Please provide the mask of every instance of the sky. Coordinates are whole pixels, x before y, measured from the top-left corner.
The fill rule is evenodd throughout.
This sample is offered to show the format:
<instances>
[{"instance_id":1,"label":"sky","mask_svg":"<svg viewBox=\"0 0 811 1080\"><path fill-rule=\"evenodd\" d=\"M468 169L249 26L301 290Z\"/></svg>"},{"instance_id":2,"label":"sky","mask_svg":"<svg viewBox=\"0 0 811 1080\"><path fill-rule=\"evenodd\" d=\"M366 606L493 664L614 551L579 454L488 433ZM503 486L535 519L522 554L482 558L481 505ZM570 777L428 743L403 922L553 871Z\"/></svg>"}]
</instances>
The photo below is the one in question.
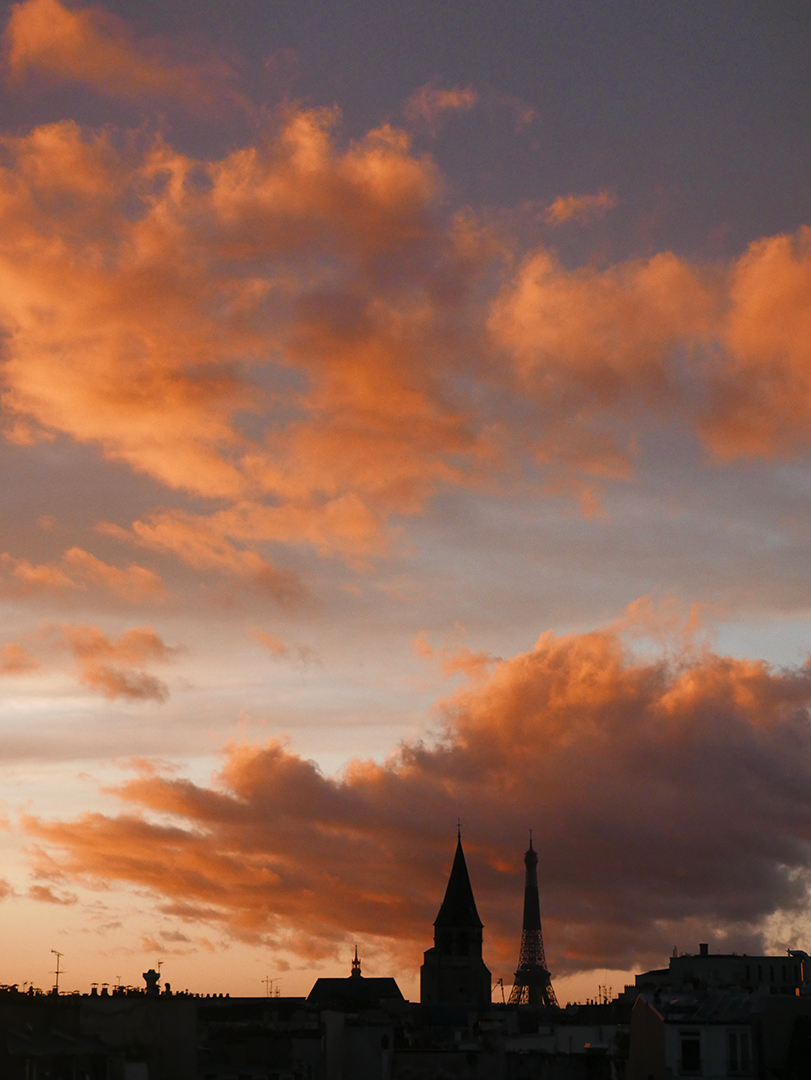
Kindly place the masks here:
<instances>
[{"instance_id":1,"label":"sky","mask_svg":"<svg viewBox=\"0 0 811 1080\"><path fill-rule=\"evenodd\" d=\"M347 974L356 943L367 975L393 975L412 1000L450 868L459 818L492 977L509 987L520 947L524 848L533 829L547 957L560 1001L590 998L681 951L811 948L811 843L811 124L811 5L804 0L518 0L494 3L123 0L102 5L25 0L3 5L0 164L0 364L2 371L0 598L0 924L5 944L0 982L49 988L58 951L64 989L140 981L147 967L192 992L307 994L316 976Z\"/></svg>"}]
</instances>

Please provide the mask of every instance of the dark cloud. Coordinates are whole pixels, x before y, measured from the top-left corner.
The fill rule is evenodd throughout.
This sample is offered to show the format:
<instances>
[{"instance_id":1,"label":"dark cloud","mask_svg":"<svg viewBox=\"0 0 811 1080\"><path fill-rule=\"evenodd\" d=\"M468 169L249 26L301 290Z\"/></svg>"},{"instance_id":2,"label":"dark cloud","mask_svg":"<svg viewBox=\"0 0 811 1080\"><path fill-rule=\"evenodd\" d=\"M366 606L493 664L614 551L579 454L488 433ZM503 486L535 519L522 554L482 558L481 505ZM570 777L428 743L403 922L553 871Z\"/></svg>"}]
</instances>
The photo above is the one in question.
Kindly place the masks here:
<instances>
[{"instance_id":1,"label":"dark cloud","mask_svg":"<svg viewBox=\"0 0 811 1080\"><path fill-rule=\"evenodd\" d=\"M458 813L463 818L470 866L491 952L505 966L513 962L520 916L522 853L531 826L540 858L542 901L550 960L557 974L598 967L621 968L659 961L678 942L704 939L742 948L760 947L764 920L777 911L796 912L805 908L811 851L811 673L807 667L779 670L678 643L668 659L638 659L626 651L618 629L564 637L545 634L532 651L500 663L442 704L446 727L437 742L405 744L386 764L356 761L338 778L330 778L277 743L231 746L217 783L210 787L147 771L118 789L134 811L116 818L92 813L70 823L27 819L28 830L57 851L64 876L123 882L149 888L175 912L219 922L239 936L272 941L311 957L327 954L346 934L379 934L416 963L440 901Z\"/></svg>"}]
</instances>

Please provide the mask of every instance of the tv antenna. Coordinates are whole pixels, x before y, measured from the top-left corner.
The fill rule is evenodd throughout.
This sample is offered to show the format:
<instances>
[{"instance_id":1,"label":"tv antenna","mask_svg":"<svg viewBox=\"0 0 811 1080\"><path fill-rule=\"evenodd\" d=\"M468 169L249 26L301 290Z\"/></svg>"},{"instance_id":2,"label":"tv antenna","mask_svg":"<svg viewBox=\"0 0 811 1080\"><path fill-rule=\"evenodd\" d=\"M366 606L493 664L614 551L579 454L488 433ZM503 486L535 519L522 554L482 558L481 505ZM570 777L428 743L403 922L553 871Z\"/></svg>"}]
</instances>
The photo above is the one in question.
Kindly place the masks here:
<instances>
[{"instance_id":1,"label":"tv antenna","mask_svg":"<svg viewBox=\"0 0 811 1080\"><path fill-rule=\"evenodd\" d=\"M52 954L56 956L56 964L55 971L51 972L55 975L55 983L54 990L58 995L59 989L59 978L60 974L65 972L60 967L60 961L63 955L61 952L51 949Z\"/></svg>"}]
</instances>

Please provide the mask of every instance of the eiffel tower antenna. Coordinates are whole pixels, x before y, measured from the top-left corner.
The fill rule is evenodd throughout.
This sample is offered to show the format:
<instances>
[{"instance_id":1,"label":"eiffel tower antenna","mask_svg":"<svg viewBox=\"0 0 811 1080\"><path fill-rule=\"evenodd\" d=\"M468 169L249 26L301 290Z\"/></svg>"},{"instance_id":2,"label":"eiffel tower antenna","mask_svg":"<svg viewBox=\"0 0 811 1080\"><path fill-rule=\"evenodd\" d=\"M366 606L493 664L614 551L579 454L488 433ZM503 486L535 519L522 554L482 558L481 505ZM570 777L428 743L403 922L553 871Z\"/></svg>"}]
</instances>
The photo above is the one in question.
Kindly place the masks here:
<instances>
[{"instance_id":1,"label":"eiffel tower antenna","mask_svg":"<svg viewBox=\"0 0 811 1080\"><path fill-rule=\"evenodd\" d=\"M524 859L526 868L525 883L523 926L518 966L509 1000L510 1004L527 1004L550 1008L558 1008L557 1002L546 963L541 923L537 876L538 857L532 846L532 836L530 831L530 844Z\"/></svg>"}]
</instances>

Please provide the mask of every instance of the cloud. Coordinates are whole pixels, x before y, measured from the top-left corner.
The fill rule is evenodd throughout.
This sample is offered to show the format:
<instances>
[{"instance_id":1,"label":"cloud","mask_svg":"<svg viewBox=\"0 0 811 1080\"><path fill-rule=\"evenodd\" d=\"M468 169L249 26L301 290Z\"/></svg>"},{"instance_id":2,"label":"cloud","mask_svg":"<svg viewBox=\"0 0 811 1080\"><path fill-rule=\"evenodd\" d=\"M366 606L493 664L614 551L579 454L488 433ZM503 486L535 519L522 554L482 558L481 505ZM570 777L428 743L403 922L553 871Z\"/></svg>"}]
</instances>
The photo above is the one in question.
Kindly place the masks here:
<instances>
[{"instance_id":1,"label":"cloud","mask_svg":"<svg viewBox=\"0 0 811 1080\"><path fill-rule=\"evenodd\" d=\"M22 595L36 591L46 591L57 592L77 587L75 582L58 566L43 564L32 564L29 560L16 558L7 553L1 553L0 558L0 569L4 572L5 576L0 587L6 595Z\"/></svg>"},{"instance_id":2,"label":"cloud","mask_svg":"<svg viewBox=\"0 0 811 1080\"><path fill-rule=\"evenodd\" d=\"M602 216L609 210L616 206L616 198L604 189L595 195L574 195L558 196L545 211L544 218L549 224L558 225L571 221L585 222L593 218Z\"/></svg>"},{"instance_id":3,"label":"cloud","mask_svg":"<svg viewBox=\"0 0 811 1080\"><path fill-rule=\"evenodd\" d=\"M107 635L99 626L64 623L59 625L47 624L28 636L27 644L45 656L50 663L66 650L77 664L79 681L110 699L122 697L134 700L165 700L169 692L165 683L143 669L154 663L166 663L177 653L178 649L168 646L152 627L135 627L125 631L117 638ZM0 675L17 675L43 668L42 659L32 655L19 643L9 643L0 649Z\"/></svg>"},{"instance_id":4,"label":"cloud","mask_svg":"<svg viewBox=\"0 0 811 1080\"><path fill-rule=\"evenodd\" d=\"M586 514L599 513L598 487L631 478L645 433L667 422L694 430L719 461L738 456L788 456L806 445L808 234L764 240L728 266L701 267L669 252L604 267L568 268L546 248L532 249L513 265L507 256L521 240L442 207L442 178L430 158L415 152L406 134L386 124L349 143L339 142L336 111L290 107L267 138L210 161L181 153L160 138L84 130L68 120L3 138L0 177L0 326L4 334L3 401L9 439L26 446L58 435L88 446L163 485L161 508L106 527L121 539L176 556L196 570L263 580L280 600L303 591L296 576L278 565L277 545L302 545L361 569L393 549L403 517L420 514L440 490L513 486L520 476L548 494L573 494ZM145 567L113 568L74 547L57 564L41 566L22 559L5 564L13 588L68 590L102 587L127 600L160 599L161 585ZM605 194L560 197L548 210L557 221L608 206ZM422 112L472 106L472 90L420 90ZM15 13L35 11L44 0L30 0ZM65 12L86 26L88 11Z\"/></svg>"},{"instance_id":5,"label":"cloud","mask_svg":"<svg viewBox=\"0 0 811 1080\"><path fill-rule=\"evenodd\" d=\"M85 590L90 586L98 586L113 596L131 603L147 603L162 602L168 595L159 574L135 563L124 569L109 565L83 549L74 546L64 552L59 564L32 564L29 560L16 558L6 552L0 555L0 593L10 596L22 596L37 593L63 593L75 590Z\"/></svg>"},{"instance_id":6,"label":"cloud","mask_svg":"<svg viewBox=\"0 0 811 1080\"><path fill-rule=\"evenodd\" d=\"M729 288L729 306L720 335L724 357L713 365L711 377L712 394L708 408L700 420L699 429L710 449L722 459L791 457L810 447L811 389L811 227L804 226L793 236L776 236L757 241L732 265Z\"/></svg>"},{"instance_id":7,"label":"cloud","mask_svg":"<svg viewBox=\"0 0 811 1080\"><path fill-rule=\"evenodd\" d=\"M435 131L440 119L447 113L469 112L477 103L480 97L473 88L440 89L432 81L414 92L405 104L403 111L406 118L413 124L423 124Z\"/></svg>"},{"instance_id":8,"label":"cloud","mask_svg":"<svg viewBox=\"0 0 811 1080\"><path fill-rule=\"evenodd\" d=\"M64 624L60 629L63 640L78 662L80 682L111 699L122 697L134 700L165 700L168 695L167 685L141 669L146 663L167 661L177 651L167 646L156 632L148 627L136 627L125 632L117 639L109 638L100 628L93 626Z\"/></svg>"},{"instance_id":9,"label":"cloud","mask_svg":"<svg viewBox=\"0 0 811 1080\"><path fill-rule=\"evenodd\" d=\"M232 74L224 63L208 60L198 66L179 64L162 55L154 43L146 44L136 41L125 22L98 8L67 8L57 0L26 0L13 5L5 33L6 64L11 81L20 81L32 71L55 81L82 83L110 96L129 99L172 97L198 107L209 108L219 102L237 103L241 100L230 85Z\"/></svg>"},{"instance_id":10,"label":"cloud","mask_svg":"<svg viewBox=\"0 0 811 1080\"><path fill-rule=\"evenodd\" d=\"M451 637L445 640L439 649L434 648L428 639L427 633L422 632L413 640L412 645L416 654L427 660L438 661L441 670L447 678L461 673L472 680L483 678L494 664L499 662L499 658L483 652L474 652Z\"/></svg>"},{"instance_id":11,"label":"cloud","mask_svg":"<svg viewBox=\"0 0 811 1080\"><path fill-rule=\"evenodd\" d=\"M566 270L546 251L530 254L516 275L494 303L489 326L496 343L510 349L522 377L562 409L569 405L600 411L642 399L648 402L678 399L677 389L671 386L669 363L673 349L712 339L721 300L710 279L671 253L661 253L651 258L614 266L602 271L592 269Z\"/></svg>"},{"instance_id":12,"label":"cloud","mask_svg":"<svg viewBox=\"0 0 811 1080\"><path fill-rule=\"evenodd\" d=\"M169 695L165 683L137 668L149 662L167 660L173 652L150 627L139 627L128 630L116 640L109 638L97 627L87 625L75 626L66 625L61 628L65 642L79 662L81 683L98 690L107 698L125 697L136 700L151 699L162 701Z\"/></svg>"},{"instance_id":13,"label":"cloud","mask_svg":"<svg viewBox=\"0 0 811 1080\"><path fill-rule=\"evenodd\" d=\"M454 386L471 357L464 314L481 260L476 232L461 220L448 224L436 211L437 178L432 162L412 155L406 135L385 126L341 150L332 140L333 113L291 110L277 138L212 161L193 160L158 141L142 147L136 137L119 145L111 132L87 133L66 120L2 142L7 166L0 173L0 319L6 334L3 399L9 423L24 422L31 439L59 432L155 478L169 489L233 504L215 521L214 531L245 530L259 537L362 558L386 547L385 518L392 513L416 513L438 487L466 481L490 453L487 435ZM176 533L186 520L178 512L170 523ZM77 287L65 292L65 274Z\"/></svg>"},{"instance_id":14,"label":"cloud","mask_svg":"<svg viewBox=\"0 0 811 1080\"><path fill-rule=\"evenodd\" d=\"M725 943L725 948L762 947L763 922L776 911L799 912L807 906L811 820L810 668L774 669L762 662L737 660L695 643L685 647L681 631L671 651L641 658L628 651L617 628L559 637L546 632L531 651L497 663L488 676L463 687L441 705L444 728L434 743L407 743L387 762L356 761L339 777L329 777L276 742L229 746L223 771L211 787L147 771L118 789L133 810L116 818L94 812L74 821L25 820L28 831L54 852L65 879L126 882L228 928L235 934L272 941L311 956L326 955L349 934L377 934L415 965L429 940L448 869L457 814L464 820L469 865L486 930L486 953L494 965L513 965L520 935L523 848L531 825L539 855L547 950L554 973L657 963L684 937Z\"/></svg>"},{"instance_id":15,"label":"cloud","mask_svg":"<svg viewBox=\"0 0 811 1080\"><path fill-rule=\"evenodd\" d=\"M299 644L295 645L288 645L277 637L260 630L254 630L254 636L261 646L275 659L292 659L303 665L319 661L318 653L308 646Z\"/></svg>"},{"instance_id":16,"label":"cloud","mask_svg":"<svg viewBox=\"0 0 811 1080\"><path fill-rule=\"evenodd\" d=\"M8 643L0 649L0 675L15 675L24 674L37 669L40 665L38 660L32 656L18 643Z\"/></svg>"},{"instance_id":17,"label":"cloud","mask_svg":"<svg viewBox=\"0 0 811 1080\"><path fill-rule=\"evenodd\" d=\"M33 885L28 888L27 894L28 898L35 901L48 903L58 905L70 905L74 904L78 901L78 897L74 894L70 893L64 893L60 895L54 892L50 886Z\"/></svg>"}]
</instances>

